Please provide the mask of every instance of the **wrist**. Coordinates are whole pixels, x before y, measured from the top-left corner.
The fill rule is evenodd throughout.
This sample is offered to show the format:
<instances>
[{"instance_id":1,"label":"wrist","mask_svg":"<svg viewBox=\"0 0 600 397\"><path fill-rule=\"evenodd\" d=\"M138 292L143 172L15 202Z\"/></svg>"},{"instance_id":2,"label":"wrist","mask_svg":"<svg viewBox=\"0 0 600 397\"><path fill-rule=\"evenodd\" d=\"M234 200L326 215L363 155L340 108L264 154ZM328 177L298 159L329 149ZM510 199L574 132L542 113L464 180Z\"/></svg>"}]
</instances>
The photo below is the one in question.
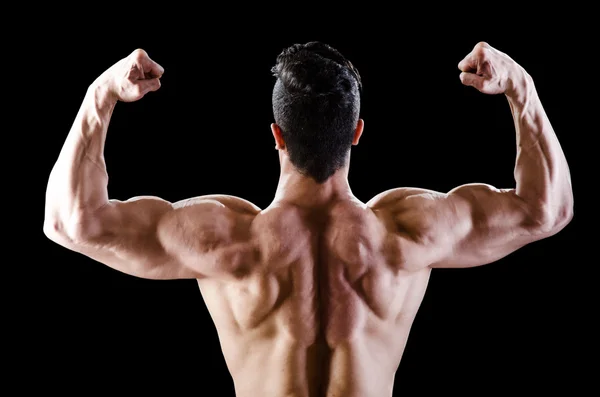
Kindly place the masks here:
<instances>
[{"instance_id":1,"label":"wrist","mask_svg":"<svg viewBox=\"0 0 600 397\"><path fill-rule=\"evenodd\" d=\"M508 85L505 95L512 104L523 106L526 102L531 93L534 86L533 80L529 74L519 65L515 65L515 67L509 72Z\"/></svg>"},{"instance_id":2,"label":"wrist","mask_svg":"<svg viewBox=\"0 0 600 397\"><path fill-rule=\"evenodd\" d=\"M107 108L112 109L118 101L118 99L111 88L108 82L104 82L97 80L89 86L87 91L87 95L91 98L99 109Z\"/></svg>"}]
</instances>

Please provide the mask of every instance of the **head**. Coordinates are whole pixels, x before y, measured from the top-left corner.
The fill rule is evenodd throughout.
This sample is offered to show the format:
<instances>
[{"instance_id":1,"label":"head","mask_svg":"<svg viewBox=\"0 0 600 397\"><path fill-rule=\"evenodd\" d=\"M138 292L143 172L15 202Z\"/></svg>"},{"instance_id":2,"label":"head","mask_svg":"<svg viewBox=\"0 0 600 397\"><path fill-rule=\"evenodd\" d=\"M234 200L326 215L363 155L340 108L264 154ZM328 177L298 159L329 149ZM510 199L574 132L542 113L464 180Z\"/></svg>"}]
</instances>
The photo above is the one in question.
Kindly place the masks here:
<instances>
[{"instance_id":1,"label":"head","mask_svg":"<svg viewBox=\"0 0 600 397\"><path fill-rule=\"evenodd\" d=\"M350 62L337 50L326 44L314 41L304 44L295 44L283 50L278 56L272 71L276 78L272 99L275 123L272 127L277 149L285 151L290 161L299 172L314 179L321 184L347 163L351 146L358 143L362 130L363 122L359 118L361 81L359 73Z\"/></svg>"}]
</instances>

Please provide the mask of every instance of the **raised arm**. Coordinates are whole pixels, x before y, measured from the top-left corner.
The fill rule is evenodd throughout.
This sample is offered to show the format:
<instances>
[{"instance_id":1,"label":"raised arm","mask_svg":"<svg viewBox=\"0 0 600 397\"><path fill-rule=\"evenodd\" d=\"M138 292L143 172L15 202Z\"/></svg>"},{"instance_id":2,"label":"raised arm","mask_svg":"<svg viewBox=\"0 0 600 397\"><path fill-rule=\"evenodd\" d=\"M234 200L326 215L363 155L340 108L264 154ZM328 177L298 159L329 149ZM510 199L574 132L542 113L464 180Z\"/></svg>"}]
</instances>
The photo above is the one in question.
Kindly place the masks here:
<instances>
[{"instance_id":1,"label":"raised arm","mask_svg":"<svg viewBox=\"0 0 600 397\"><path fill-rule=\"evenodd\" d=\"M401 189L385 192L372 200L371 207L385 212L395 220L407 256L405 262L422 266L441 267L471 267L493 262L534 241L554 235L568 224L573 215L573 196L568 165L560 145L536 91L531 76L507 55L482 42L459 63L460 77L463 84L474 87L485 94L506 94L515 123L517 138L517 156L515 169L516 189L499 189L483 184L469 184L458 187L446 194L418 189Z\"/></svg>"},{"instance_id":2,"label":"raised arm","mask_svg":"<svg viewBox=\"0 0 600 397\"><path fill-rule=\"evenodd\" d=\"M44 233L53 241L71 250L81 253L122 272L140 277L154 279L196 278L218 274L222 269L220 263L231 247L247 241L244 225L257 209L241 199L223 196L207 196L172 204L156 197L138 197L125 201L109 200L107 188L108 178L104 158L104 144L112 112L118 101L129 102L140 100L146 93L159 89L163 68L149 58L144 50L136 50L129 56L116 63L89 86L83 102L49 178L46 195Z\"/></svg>"}]
</instances>

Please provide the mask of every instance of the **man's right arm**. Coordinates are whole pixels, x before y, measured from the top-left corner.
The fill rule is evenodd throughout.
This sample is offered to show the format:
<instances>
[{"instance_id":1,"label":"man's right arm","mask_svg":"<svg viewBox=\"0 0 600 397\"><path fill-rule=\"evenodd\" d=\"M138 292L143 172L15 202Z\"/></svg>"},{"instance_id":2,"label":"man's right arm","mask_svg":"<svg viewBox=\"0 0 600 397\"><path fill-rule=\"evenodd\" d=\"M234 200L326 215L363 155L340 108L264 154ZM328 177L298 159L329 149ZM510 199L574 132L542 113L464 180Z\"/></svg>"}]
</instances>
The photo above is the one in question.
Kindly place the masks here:
<instances>
[{"instance_id":1,"label":"man's right arm","mask_svg":"<svg viewBox=\"0 0 600 397\"><path fill-rule=\"evenodd\" d=\"M471 184L460 186L445 194L419 189L401 189L386 192L375 198L370 203L373 209L388 212L396 221L405 253L404 262L434 267L471 267L493 262L534 241L554 235L569 223L573 215L573 194L567 161L535 89L532 78L508 56L484 43L479 43L469 55L459 64L463 84L473 86L483 93L492 94L504 93L508 100L514 120L517 134L517 156L515 169L516 189L499 189L483 184Z\"/></svg>"}]
</instances>

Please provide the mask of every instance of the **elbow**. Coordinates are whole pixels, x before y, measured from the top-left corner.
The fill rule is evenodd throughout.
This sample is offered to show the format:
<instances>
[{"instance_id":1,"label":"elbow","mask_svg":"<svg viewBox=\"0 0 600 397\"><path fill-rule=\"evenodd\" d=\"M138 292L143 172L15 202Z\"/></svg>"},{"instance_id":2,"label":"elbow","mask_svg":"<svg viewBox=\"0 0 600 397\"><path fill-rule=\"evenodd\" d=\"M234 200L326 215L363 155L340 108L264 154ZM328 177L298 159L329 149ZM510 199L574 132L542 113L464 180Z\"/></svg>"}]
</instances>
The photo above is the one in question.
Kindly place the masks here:
<instances>
[{"instance_id":1,"label":"elbow","mask_svg":"<svg viewBox=\"0 0 600 397\"><path fill-rule=\"evenodd\" d=\"M556 208L551 208L548 206L543 206L543 208L537 210L533 222L536 234L546 235L548 236L556 234L568 225L572 221L574 214L574 210L572 200L571 202L560 206Z\"/></svg>"},{"instance_id":2,"label":"elbow","mask_svg":"<svg viewBox=\"0 0 600 397\"><path fill-rule=\"evenodd\" d=\"M66 227L65 223L60 218L54 217L46 217L44 221L43 230L46 237L52 241L57 243L63 245L74 242L74 234L71 228Z\"/></svg>"},{"instance_id":3,"label":"elbow","mask_svg":"<svg viewBox=\"0 0 600 397\"><path fill-rule=\"evenodd\" d=\"M572 201L570 204L561 208L558 214L555 219L555 228L558 229L557 231L561 230L565 227L572 221L574 214L574 207Z\"/></svg>"},{"instance_id":4,"label":"elbow","mask_svg":"<svg viewBox=\"0 0 600 397\"><path fill-rule=\"evenodd\" d=\"M56 218L47 218L44 220L43 231L45 236L50 240L62 246L67 247L73 245L73 239L61 220Z\"/></svg>"},{"instance_id":5,"label":"elbow","mask_svg":"<svg viewBox=\"0 0 600 397\"><path fill-rule=\"evenodd\" d=\"M43 229L44 235L51 240L56 240L56 237L60 235L61 230L61 226L59 222L58 221L53 219L45 218L44 220Z\"/></svg>"},{"instance_id":6,"label":"elbow","mask_svg":"<svg viewBox=\"0 0 600 397\"><path fill-rule=\"evenodd\" d=\"M47 216L44 220L43 231L46 237L53 241L62 245L68 244L70 245L83 243L89 240L89 226L87 226L82 217L72 217L73 219L66 221L58 217L53 216L49 217Z\"/></svg>"}]
</instances>

